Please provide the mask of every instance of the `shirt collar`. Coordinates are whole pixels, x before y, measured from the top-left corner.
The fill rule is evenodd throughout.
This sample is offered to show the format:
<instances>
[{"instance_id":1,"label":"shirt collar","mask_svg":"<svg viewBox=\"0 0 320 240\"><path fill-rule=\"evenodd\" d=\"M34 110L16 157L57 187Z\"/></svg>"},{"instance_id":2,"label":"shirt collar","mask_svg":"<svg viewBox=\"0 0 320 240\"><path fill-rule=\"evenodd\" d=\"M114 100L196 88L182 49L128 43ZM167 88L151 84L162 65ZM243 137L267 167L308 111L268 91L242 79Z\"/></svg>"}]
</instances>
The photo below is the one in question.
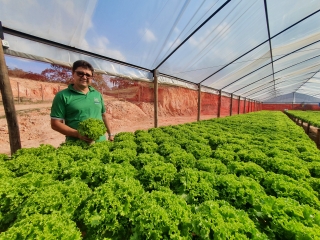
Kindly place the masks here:
<instances>
[{"instance_id":1,"label":"shirt collar","mask_svg":"<svg viewBox=\"0 0 320 240\"><path fill-rule=\"evenodd\" d=\"M84 93L76 91L73 87L74 84L69 84L68 89L75 92L79 93L84 94ZM92 92L96 90L91 86L89 86L89 92Z\"/></svg>"}]
</instances>

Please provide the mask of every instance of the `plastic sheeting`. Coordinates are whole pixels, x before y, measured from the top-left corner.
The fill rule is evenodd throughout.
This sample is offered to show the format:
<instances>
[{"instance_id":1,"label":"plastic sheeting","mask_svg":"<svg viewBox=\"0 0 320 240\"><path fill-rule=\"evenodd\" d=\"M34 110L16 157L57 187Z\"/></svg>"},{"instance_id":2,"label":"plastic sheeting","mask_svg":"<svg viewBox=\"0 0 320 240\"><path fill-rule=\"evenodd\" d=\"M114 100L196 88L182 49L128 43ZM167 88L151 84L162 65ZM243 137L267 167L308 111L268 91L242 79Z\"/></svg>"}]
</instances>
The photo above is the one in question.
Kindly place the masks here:
<instances>
[{"instance_id":1,"label":"plastic sheeting","mask_svg":"<svg viewBox=\"0 0 320 240\"><path fill-rule=\"evenodd\" d=\"M297 93L313 96L319 96L320 1L306 0L266 0L266 10L263 0L230 1L216 0L196 0L148 1L138 0L134 1L124 0L115 1L93 0L58 0L54 1L44 0L0 0L0 20L4 27L71 47L70 51L8 34L4 38L9 41L10 47L6 54L70 66L74 60L82 59L90 61L96 70L106 74L146 81L153 81L152 70L157 67L161 74L169 75L173 77L161 77L159 82L197 89L198 82L209 91L215 92L219 90L255 100L263 101L283 95ZM114 59L116 61L109 61L72 51L72 47ZM117 63L117 60L149 70L147 71ZM269 25L270 43L268 33L267 16ZM203 24L199 31L195 30Z\"/></svg>"},{"instance_id":2,"label":"plastic sheeting","mask_svg":"<svg viewBox=\"0 0 320 240\"><path fill-rule=\"evenodd\" d=\"M318 98L310 96L304 94L296 93L289 93L291 94L286 94L278 97L267 100L266 103L316 103L316 104L320 103L320 98Z\"/></svg>"}]
</instances>

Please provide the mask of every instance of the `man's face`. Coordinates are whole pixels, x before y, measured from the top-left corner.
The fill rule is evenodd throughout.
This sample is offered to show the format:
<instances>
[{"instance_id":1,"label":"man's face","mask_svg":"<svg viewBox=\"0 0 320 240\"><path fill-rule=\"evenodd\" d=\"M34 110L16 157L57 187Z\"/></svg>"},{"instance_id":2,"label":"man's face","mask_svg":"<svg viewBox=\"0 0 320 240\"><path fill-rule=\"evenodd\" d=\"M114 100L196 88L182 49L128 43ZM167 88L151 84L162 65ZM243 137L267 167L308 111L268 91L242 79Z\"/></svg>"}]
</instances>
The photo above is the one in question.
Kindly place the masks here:
<instances>
[{"instance_id":1,"label":"man's face","mask_svg":"<svg viewBox=\"0 0 320 240\"><path fill-rule=\"evenodd\" d=\"M88 68L79 67L74 71L73 76L73 82L75 87L80 89L84 89L88 88L89 85L91 85L92 79L92 73L90 69Z\"/></svg>"}]
</instances>

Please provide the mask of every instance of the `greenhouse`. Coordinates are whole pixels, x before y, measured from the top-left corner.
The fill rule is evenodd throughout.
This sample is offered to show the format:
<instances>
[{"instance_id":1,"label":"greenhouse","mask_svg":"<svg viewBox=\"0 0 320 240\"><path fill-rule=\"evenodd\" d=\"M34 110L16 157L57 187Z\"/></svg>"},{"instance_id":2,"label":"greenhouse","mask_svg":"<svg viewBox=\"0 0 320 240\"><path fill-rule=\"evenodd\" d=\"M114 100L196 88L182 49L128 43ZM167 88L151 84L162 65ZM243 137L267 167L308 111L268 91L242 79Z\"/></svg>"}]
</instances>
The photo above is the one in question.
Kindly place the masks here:
<instances>
[{"instance_id":1,"label":"greenhouse","mask_svg":"<svg viewBox=\"0 0 320 240\"><path fill-rule=\"evenodd\" d=\"M93 0L0 0L0 36L3 46L0 50L0 86L1 90L0 133L0 239L320 239L320 0L153 0L115 1ZM79 141L65 141L65 136L50 128L50 111L54 97L72 82L72 64L81 59L91 63L94 69L92 85L101 95L115 140L89 144Z\"/></svg>"}]
</instances>

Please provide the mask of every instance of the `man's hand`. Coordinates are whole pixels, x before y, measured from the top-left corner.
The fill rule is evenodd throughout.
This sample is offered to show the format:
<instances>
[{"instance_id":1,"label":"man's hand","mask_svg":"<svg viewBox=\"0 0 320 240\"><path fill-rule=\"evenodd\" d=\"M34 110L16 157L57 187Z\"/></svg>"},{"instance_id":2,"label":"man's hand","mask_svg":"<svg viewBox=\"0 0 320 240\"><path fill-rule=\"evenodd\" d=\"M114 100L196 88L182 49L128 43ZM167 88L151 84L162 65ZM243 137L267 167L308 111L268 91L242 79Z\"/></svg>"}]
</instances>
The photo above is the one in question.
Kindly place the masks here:
<instances>
[{"instance_id":1,"label":"man's hand","mask_svg":"<svg viewBox=\"0 0 320 240\"><path fill-rule=\"evenodd\" d=\"M82 136L77 130L77 138L79 138L79 139L84 141L90 144L94 142L95 141L85 136Z\"/></svg>"}]
</instances>

